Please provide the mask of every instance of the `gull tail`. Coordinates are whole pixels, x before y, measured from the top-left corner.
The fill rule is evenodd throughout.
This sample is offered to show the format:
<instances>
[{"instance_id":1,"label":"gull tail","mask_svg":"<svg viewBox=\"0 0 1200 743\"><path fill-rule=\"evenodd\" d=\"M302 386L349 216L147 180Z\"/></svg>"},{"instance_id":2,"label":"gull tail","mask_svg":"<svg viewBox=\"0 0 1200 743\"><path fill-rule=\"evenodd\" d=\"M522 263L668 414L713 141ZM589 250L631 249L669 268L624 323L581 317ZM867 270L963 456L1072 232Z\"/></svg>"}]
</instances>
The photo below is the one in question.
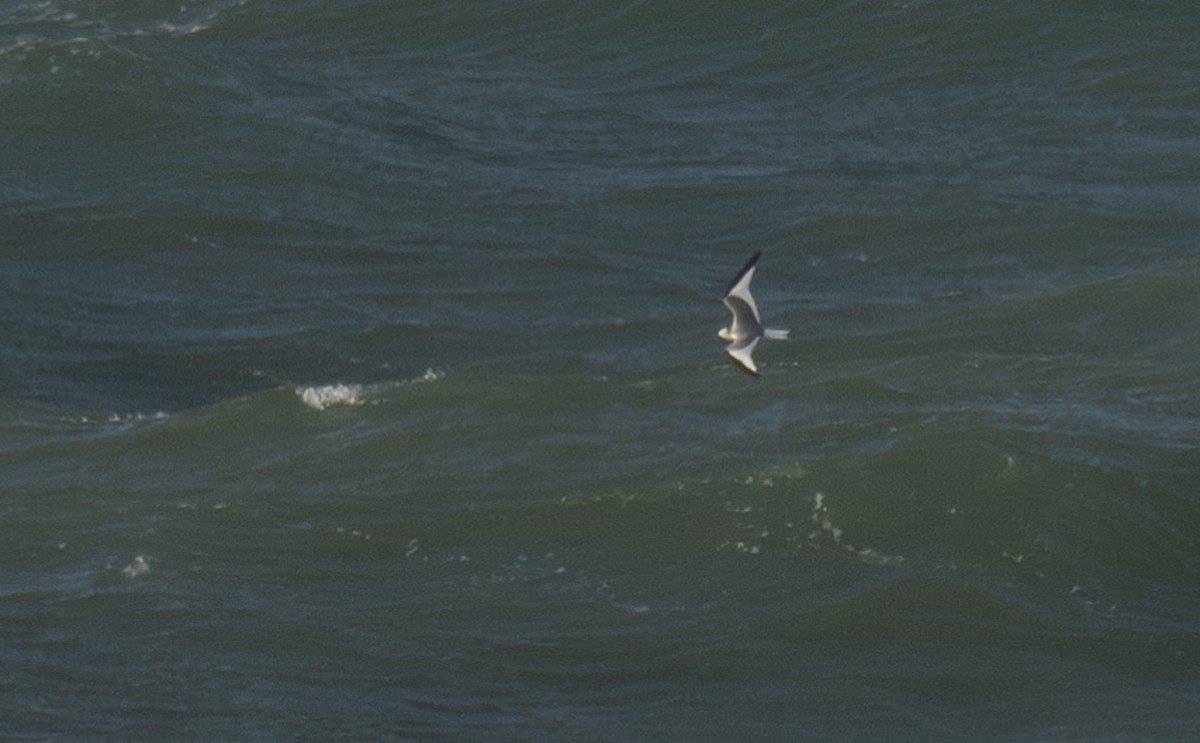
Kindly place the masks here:
<instances>
[{"instance_id":1,"label":"gull tail","mask_svg":"<svg viewBox=\"0 0 1200 743\"><path fill-rule=\"evenodd\" d=\"M765 338L775 340L781 340L789 338L789 330L782 329L764 328L763 333Z\"/></svg>"}]
</instances>

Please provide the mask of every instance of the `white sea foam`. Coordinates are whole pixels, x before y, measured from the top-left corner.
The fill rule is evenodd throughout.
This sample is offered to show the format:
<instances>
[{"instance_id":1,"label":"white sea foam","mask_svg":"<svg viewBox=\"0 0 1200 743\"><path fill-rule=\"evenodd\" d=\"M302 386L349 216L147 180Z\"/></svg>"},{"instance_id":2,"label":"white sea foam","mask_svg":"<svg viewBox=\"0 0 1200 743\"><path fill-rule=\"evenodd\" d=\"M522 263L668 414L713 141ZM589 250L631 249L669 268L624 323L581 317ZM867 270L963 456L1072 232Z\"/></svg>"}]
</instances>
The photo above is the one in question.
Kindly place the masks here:
<instances>
[{"instance_id":1,"label":"white sea foam","mask_svg":"<svg viewBox=\"0 0 1200 743\"><path fill-rule=\"evenodd\" d=\"M170 415L164 411L158 411L153 413L112 413L106 416L97 416L81 415L71 418L75 422L85 424L118 424L139 423L147 421L156 421L168 419Z\"/></svg>"},{"instance_id":2,"label":"white sea foam","mask_svg":"<svg viewBox=\"0 0 1200 743\"><path fill-rule=\"evenodd\" d=\"M367 387L360 384L345 384L298 386L293 389L302 402L315 410L324 410L330 407L339 405L356 406L366 404L365 393L382 390L392 386L402 386L418 383L434 382L445 377L445 373L428 367L423 374L417 377L389 384ZM379 400L373 400L371 404L378 404Z\"/></svg>"},{"instance_id":3,"label":"white sea foam","mask_svg":"<svg viewBox=\"0 0 1200 743\"><path fill-rule=\"evenodd\" d=\"M350 385L337 384L335 385L301 387L296 389L296 393L305 404L316 410L322 410L335 405L362 405L363 385L354 384Z\"/></svg>"},{"instance_id":4,"label":"white sea foam","mask_svg":"<svg viewBox=\"0 0 1200 743\"><path fill-rule=\"evenodd\" d=\"M122 569L122 574L126 577L131 579L140 577L150 572L150 567L144 556L138 555L131 563Z\"/></svg>"}]
</instances>

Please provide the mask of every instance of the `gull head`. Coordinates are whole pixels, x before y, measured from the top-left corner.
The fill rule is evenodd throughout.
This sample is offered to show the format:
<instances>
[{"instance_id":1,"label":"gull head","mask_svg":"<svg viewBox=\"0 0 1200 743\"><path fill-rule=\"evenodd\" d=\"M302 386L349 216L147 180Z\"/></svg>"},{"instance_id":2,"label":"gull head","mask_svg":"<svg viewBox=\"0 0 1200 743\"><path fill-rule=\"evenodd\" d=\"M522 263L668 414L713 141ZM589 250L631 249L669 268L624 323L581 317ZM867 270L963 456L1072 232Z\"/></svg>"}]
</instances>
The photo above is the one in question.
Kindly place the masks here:
<instances>
[{"instance_id":1,"label":"gull head","mask_svg":"<svg viewBox=\"0 0 1200 743\"><path fill-rule=\"evenodd\" d=\"M718 332L717 336L723 340L732 342L734 339L731 332L729 328L722 327Z\"/></svg>"}]
</instances>

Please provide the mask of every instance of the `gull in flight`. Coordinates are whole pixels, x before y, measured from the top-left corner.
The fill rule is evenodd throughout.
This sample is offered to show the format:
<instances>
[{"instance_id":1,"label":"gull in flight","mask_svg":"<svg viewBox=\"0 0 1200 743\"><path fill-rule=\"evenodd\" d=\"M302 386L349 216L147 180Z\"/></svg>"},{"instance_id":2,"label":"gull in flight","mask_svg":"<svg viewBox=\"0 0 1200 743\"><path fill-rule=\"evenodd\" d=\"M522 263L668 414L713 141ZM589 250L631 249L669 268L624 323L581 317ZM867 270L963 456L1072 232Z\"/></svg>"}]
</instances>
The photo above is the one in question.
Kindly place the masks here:
<instances>
[{"instance_id":1,"label":"gull in flight","mask_svg":"<svg viewBox=\"0 0 1200 743\"><path fill-rule=\"evenodd\" d=\"M726 352L750 374L757 375L759 371L752 358L752 354L756 345L761 338L778 339L787 339L789 330L763 328L758 310L750 291L750 284L762 251L757 251L732 281L723 299L726 306L731 310L733 317L730 327L721 329L718 334L720 338L729 342Z\"/></svg>"}]
</instances>

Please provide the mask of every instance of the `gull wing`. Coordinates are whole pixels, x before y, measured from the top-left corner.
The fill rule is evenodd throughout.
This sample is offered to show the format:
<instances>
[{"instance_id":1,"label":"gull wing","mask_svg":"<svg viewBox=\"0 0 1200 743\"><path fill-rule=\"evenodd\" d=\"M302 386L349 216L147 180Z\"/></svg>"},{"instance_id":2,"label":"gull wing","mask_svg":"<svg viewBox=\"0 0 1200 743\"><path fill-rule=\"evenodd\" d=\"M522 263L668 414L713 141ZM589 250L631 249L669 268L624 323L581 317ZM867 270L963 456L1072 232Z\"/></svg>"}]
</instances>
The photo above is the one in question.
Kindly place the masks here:
<instances>
[{"instance_id":1,"label":"gull wing","mask_svg":"<svg viewBox=\"0 0 1200 743\"><path fill-rule=\"evenodd\" d=\"M757 338L764 335L764 330L760 322L757 310L750 295L747 291L744 297L734 294L727 295L723 301L733 314L733 318L730 329L731 336L735 339Z\"/></svg>"},{"instance_id":2,"label":"gull wing","mask_svg":"<svg viewBox=\"0 0 1200 743\"><path fill-rule=\"evenodd\" d=\"M732 312L734 317L729 331L734 338L742 338L763 335L759 312L750 291L750 284L755 272L757 263L762 254L759 250L749 260L730 283L723 300Z\"/></svg>"},{"instance_id":3,"label":"gull wing","mask_svg":"<svg viewBox=\"0 0 1200 743\"><path fill-rule=\"evenodd\" d=\"M753 360L752 355L754 349L760 338L755 337L743 342L730 344L726 349L729 356L739 363L743 369L752 375L758 376L758 370Z\"/></svg>"},{"instance_id":4,"label":"gull wing","mask_svg":"<svg viewBox=\"0 0 1200 743\"><path fill-rule=\"evenodd\" d=\"M729 299L736 297L748 306L756 323L760 322L758 311L750 291L750 284L756 268L757 263L762 255L762 251L757 251L738 273L730 284L725 294L726 305ZM736 320L737 310L734 310Z\"/></svg>"}]
</instances>

